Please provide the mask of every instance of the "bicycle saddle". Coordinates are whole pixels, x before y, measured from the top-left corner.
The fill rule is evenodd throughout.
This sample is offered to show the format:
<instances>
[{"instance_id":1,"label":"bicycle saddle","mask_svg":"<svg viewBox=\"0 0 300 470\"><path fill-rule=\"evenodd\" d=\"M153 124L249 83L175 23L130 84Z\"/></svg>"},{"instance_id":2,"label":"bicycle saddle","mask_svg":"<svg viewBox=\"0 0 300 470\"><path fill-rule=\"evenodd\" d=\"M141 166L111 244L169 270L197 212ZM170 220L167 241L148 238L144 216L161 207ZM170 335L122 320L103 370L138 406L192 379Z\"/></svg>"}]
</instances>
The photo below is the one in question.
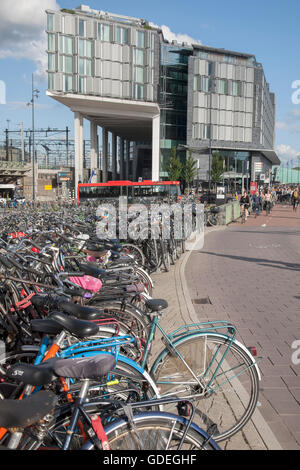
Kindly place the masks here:
<instances>
[{"instance_id":1,"label":"bicycle saddle","mask_svg":"<svg viewBox=\"0 0 300 470\"><path fill-rule=\"evenodd\" d=\"M91 322L82 320L69 316L65 315L64 313L58 312L52 312L49 318L56 321L60 325L66 330L73 334L79 338L84 338L88 336L92 336L99 332L99 327L95 324ZM99 311L98 314L99 317Z\"/></svg>"},{"instance_id":2,"label":"bicycle saddle","mask_svg":"<svg viewBox=\"0 0 300 470\"><path fill-rule=\"evenodd\" d=\"M99 315L99 310L95 308L83 306L78 304L76 304L66 301L61 301L58 305L58 309L63 312L66 313L70 314L79 319L90 321L91 320L97 319Z\"/></svg>"},{"instance_id":3,"label":"bicycle saddle","mask_svg":"<svg viewBox=\"0 0 300 470\"><path fill-rule=\"evenodd\" d=\"M51 413L55 406L57 401L57 397L53 392L47 391L40 391L23 400L0 400L0 426L7 428L24 428L36 423L50 413Z\"/></svg>"},{"instance_id":4,"label":"bicycle saddle","mask_svg":"<svg viewBox=\"0 0 300 470\"><path fill-rule=\"evenodd\" d=\"M145 302L146 307L152 312L159 312L166 309L168 307L168 303L166 300L162 299L150 299Z\"/></svg>"},{"instance_id":5,"label":"bicycle saddle","mask_svg":"<svg viewBox=\"0 0 300 470\"><path fill-rule=\"evenodd\" d=\"M96 379L100 377L105 376L108 372L113 370L116 364L114 356L107 354L98 354L97 356L76 358L62 359L57 360L53 365L53 369L56 375L63 377L69 378L70 377L80 379Z\"/></svg>"}]
</instances>

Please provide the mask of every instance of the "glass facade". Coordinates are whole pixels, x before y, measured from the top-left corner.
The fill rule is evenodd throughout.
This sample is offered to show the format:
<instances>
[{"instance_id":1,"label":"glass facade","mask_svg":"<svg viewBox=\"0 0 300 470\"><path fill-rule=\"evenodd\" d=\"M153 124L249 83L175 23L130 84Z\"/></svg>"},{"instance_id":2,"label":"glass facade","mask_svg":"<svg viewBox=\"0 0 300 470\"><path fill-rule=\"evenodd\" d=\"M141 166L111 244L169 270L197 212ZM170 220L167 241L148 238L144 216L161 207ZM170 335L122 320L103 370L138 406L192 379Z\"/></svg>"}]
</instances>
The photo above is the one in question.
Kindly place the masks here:
<instances>
[{"instance_id":1,"label":"glass facade","mask_svg":"<svg viewBox=\"0 0 300 470\"><path fill-rule=\"evenodd\" d=\"M161 44L160 90L161 124L160 136L161 140L161 157L160 168L162 177L167 176L165 169L167 162L170 157L172 146L186 145L187 109L188 77L188 60L192 52L191 48L187 48L166 44ZM183 159L185 156L185 150L178 152Z\"/></svg>"},{"instance_id":2,"label":"glass facade","mask_svg":"<svg viewBox=\"0 0 300 470\"><path fill-rule=\"evenodd\" d=\"M225 160L224 169L225 173L227 172L246 175L246 174L250 167L250 152L246 151L222 150L218 150L219 155L223 156ZM215 150L212 152L213 156L216 152Z\"/></svg>"}]
</instances>

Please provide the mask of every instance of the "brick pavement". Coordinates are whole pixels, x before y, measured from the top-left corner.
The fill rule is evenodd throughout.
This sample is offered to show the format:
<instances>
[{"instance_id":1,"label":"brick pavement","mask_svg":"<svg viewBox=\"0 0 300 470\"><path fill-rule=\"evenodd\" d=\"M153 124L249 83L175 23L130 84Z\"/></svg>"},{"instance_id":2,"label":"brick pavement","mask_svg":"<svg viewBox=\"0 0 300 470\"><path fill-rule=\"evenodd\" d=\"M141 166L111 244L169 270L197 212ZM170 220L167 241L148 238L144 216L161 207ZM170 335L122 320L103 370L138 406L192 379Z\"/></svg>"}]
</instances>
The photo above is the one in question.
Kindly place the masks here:
<instances>
[{"instance_id":1,"label":"brick pavement","mask_svg":"<svg viewBox=\"0 0 300 470\"><path fill-rule=\"evenodd\" d=\"M190 299L190 295L187 288L184 272L185 264L188 262L189 256L187 252L171 269L170 273L153 274L153 279L155 284L154 297L168 299L169 306L161 321L162 325L168 332L183 324L197 321L196 313ZM277 449L281 447L274 437L270 428L263 419L259 416L256 421L252 420L245 426L243 430L226 442L221 444L223 448L230 449L246 450L253 449ZM207 310L203 311L203 314L198 315L198 319L228 319L229 317L220 303L220 315L214 315L214 307L208 304L204 307L212 312L213 316L209 315ZM210 229L216 236L218 233L221 239L228 229L224 227L214 229ZM158 351L162 349L162 345L157 336L152 353L154 357ZM214 272L209 269L205 272L208 284L214 283ZM203 296L203 290L200 283L194 283L193 285L197 284L196 292L191 297ZM190 256L191 265L194 269L194 256ZM190 271L198 276L197 269ZM212 233L209 237L213 237ZM188 267L187 271L191 270Z\"/></svg>"},{"instance_id":2,"label":"brick pavement","mask_svg":"<svg viewBox=\"0 0 300 470\"><path fill-rule=\"evenodd\" d=\"M211 305L194 305L199 319L220 320L229 320L237 326L240 340L247 345L257 345L260 354L263 358L260 364L262 376L259 410L284 449L300 449L300 366L292 363L292 343L300 338L300 215L300 210L295 214L290 206L276 206L269 216L261 215L255 219L252 214L244 225L238 222L221 231L216 231L205 237L204 248L190 256L185 271L191 299L209 297Z\"/></svg>"}]
</instances>

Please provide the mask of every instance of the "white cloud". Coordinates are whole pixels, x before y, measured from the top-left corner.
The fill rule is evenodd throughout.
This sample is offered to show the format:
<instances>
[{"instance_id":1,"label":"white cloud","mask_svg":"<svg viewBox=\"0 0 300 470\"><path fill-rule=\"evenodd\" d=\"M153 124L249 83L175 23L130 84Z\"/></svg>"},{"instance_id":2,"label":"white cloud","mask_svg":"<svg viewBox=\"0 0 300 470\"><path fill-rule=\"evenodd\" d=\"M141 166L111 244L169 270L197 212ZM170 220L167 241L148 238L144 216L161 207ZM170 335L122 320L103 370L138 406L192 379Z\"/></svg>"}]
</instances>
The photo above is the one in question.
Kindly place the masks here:
<instances>
[{"instance_id":1,"label":"white cloud","mask_svg":"<svg viewBox=\"0 0 300 470\"><path fill-rule=\"evenodd\" d=\"M45 51L47 47L46 36L45 32L46 26L46 16L45 9L51 9L56 10L60 8L55 0L19 0L12 5L11 0L1 0L0 5L0 58L30 59L34 61L37 69L36 74L41 78L45 79L46 75L45 71L47 67L47 56Z\"/></svg>"},{"instance_id":2,"label":"white cloud","mask_svg":"<svg viewBox=\"0 0 300 470\"><path fill-rule=\"evenodd\" d=\"M165 25L159 26L153 23L149 23L150 26L158 28L162 30L164 38L169 42L176 41L180 43L185 42L190 45L193 44L202 44L202 43L199 39L195 39L188 35L180 33L173 33L169 27Z\"/></svg>"},{"instance_id":3,"label":"white cloud","mask_svg":"<svg viewBox=\"0 0 300 470\"><path fill-rule=\"evenodd\" d=\"M296 150L292 146L284 144L280 144L276 146L276 150L283 164L285 164L290 161L293 160L294 165L297 160L298 162L298 156L300 156L300 151Z\"/></svg>"},{"instance_id":4,"label":"white cloud","mask_svg":"<svg viewBox=\"0 0 300 470\"><path fill-rule=\"evenodd\" d=\"M278 130L287 131L294 134L300 132L300 108L294 108L288 112L282 121L277 121L276 123L276 127Z\"/></svg>"}]
</instances>

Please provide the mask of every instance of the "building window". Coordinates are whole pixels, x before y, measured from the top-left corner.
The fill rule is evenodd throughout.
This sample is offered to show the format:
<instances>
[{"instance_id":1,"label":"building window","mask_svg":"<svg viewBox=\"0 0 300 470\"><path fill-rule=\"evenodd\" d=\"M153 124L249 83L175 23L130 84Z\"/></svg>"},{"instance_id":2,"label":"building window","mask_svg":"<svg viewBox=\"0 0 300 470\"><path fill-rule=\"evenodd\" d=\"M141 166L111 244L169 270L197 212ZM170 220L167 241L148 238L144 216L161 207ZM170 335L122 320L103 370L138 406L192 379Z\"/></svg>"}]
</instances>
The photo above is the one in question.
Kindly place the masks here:
<instances>
[{"instance_id":1,"label":"building window","mask_svg":"<svg viewBox=\"0 0 300 470\"><path fill-rule=\"evenodd\" d=\"M101 25L102 27L101 23L97 23L97 39L100 40L101 40Z\"/></svg>"},{"instance_id":2,"label":"building window","mask_svg":"<svg viewBox=\"0 0 300 470\"><path fill-rule=\"evenodd\" d=\"M70 56L65 56L65 64L64 71L67 73L73 73L73 58Z\"/></svg>"},{"instance_id":3,"label":"building window","mask_svg":"<svg viewBox=\"0 0 300 470\"><path fill-rule=\"evenodd\" d=\"M85 21L80 19L79 20L79 31L78 35L82 37L86 36L85 35Z\"/></svg>"},{"instance_id":4,"label":"building window","mask_svg":"<svg viewBox=\"0 0 300 470\"><path fill-rule=\"evenodd\" d=\"M48 51L50 51L54 52L55 50L55 35L53 34L48 34Z\"/></svg>"},{"instance_id":5,"label":"building window","mask_svg":"<svg viewBox=\"0 0 300 470\"><path fill-rule=\"evenodd\" d=\"M49 52L48 57L48 70L51 71L55 71L55 54L50 54Z\"/></svg>"},{"instance_id":6,"label":"building window","mask_svg":"<svg viewBox=\"0 0 300 470\"><path fill-rule=\"evenodd\" d=\"M85 60L82 58L80 58L79 61L79 74L81 75L85 75Z\"/></svg>"},{"instance_id":7,"label":"building window","mask_svg":"<svg viewBox=\"0 0 300 470\"><path fill-rule=\"evenodd\" d=\"M144 75L144 68L140 67L135 67L135 74L134 81L140 83L144 83L145 79Z\"/></svg>"},{"instance_id":8,"label":"building window","mask_svg":"<svg viewBox=\"0 0 300 470\"><path fill-rule=\"evenodd\" d=\"M106 42L110 42L110 25L103 24L102 27L102 40Z\"/></svg>"},{"instance_id":9,"label":"building window","mask_svg":"<svg viewBox=\"0 0 300 470\"><path fill-rule=\"evenodd\" d=\"M144 32L140 31L138 31L137 44L138 48L144 48L145 46L145 36Z\"/></svg>"},{"instance_id":10,"label":"building window","mask_svg":"<svg viewBox=\"0 0 300 470\"><path fill-rule=\"evenodd\" d=\"M88 57L92 57L92 41L88 40L86 42L86 56Z\"/></svg>"},{"instance_id":11,"label":"building window","mask_svg":"<svg viewBox=\"0 0 300 470\"><path fill-rule=\"evenodd\" d=\"M208 59L208 52L201 51L197 51L197 57L201 58L202 59Z\"/></svg>"},{"instance_id":12,"label":"building window","mask_svg":"<svg viewBox=\"0 0 300 470\"><path fill-rule=\"evenodd\" d=\"M63 53L64 49L63 44L63 36L61 35L59 35L58 46L58 48L59 52Z\"/></svg>"},{"instance_id":13,"label":"building window","mask_svg":"<svg viewBox=\"0 0 300 470\"><path fill-rule=\"evenodd\" d=\"M144 51L138 49L134 49L134 62L136 65L140 65L143 66L145 62Z\"/></svg>"},{"instance_id":14,"label":"building window","mask_svg":"<svg viewBox=\"0 0 300 470\"><path fill-rule=\"evenodd\" d=\"M115 32L116 36L115 41L119 44L128 44L128 30L127 28L119 27L117 25Z\"/></svg>"},{"instance_id":15,"label":"building window","mask_svg":"<svg viewBox=\"0 0 300 470\"><path fill-rule=\"evenodd\" d=\"M136 98L139 99L144 99L144 86L140 85L136 85Z\"/></svg>"},{"instance_id":16,"label":"building window","mask_svg":"<svg viewBox=\"0 0 300 470\"><path fill-rule=\"evenodd\" d=\"M50 31L54 31L54 15L52 14L48 14L47 17L47 30Z\"/></svg>"},{"instance_id":17,"label":"building window","mask_svg":"<svg viewBox=\"0 0 300 470\"><path fill-rule=\"evenodd\" d=\"M79 52L79 56L84 57L85 53L85 47L84 49L85 41L83 39L79 39L79 45L78 43Z\"/></svg>"},{"instance_id":18,"label":"building window","mask_svg":"<svg viewBox=\"0 0 300 470\"><path fill-rule=\"evenodd\" d=\"M64 53L72 55L73 53L73 38L69 37L64 37Z\"/></svg>"},{"instance_id":19,"label":"building window","mask_svg":"<svg viewBox=\"0 0 300 470\"><path fill-rule=\"evenodd\" d=\"M72 75L65 75L65 91L72 91L73 89L73 79Z\"/></svg>"},{"instance_id":20,"label":"building window","mask_svg":"<svg viewBox=\"0 0 300 470\"><path fill-rule=\"evenodd\" d=\"M206 124L201 124L200 127L200 139L210 139L211 131L211 126Z\"/></svg>"},{"instance_id":21,"label":"building window","mask_svg":"<svg viewBox=\"0 0 300 470\"><path fill-rule=\"evenodd\" d=\"M223 94L227 94L227 80L225 79L219 79L218 82L218 93Z\"/></svg>"},{"instance_id":22,"label":"building window","mask_svg":"<svg viewBox=\"0 0 300 470\"><path fill-rule=\"evenodd\" d=\"M90 59L86 59L86 74L87 76L91 76L92 74L92 60Z\"/></svg>"},{"instance_id":23,"label":"building window","mask_svg":"<svg viewBox=\"0 0 300 470\"><path fill-rule=\"evenodd\" d=\"M78 85L78 89L79 93L85 93L85 78L83 77L79 77Z\"/></svg>"},{"instance_id":24,"label":"building window","mask_svg":"<svg viewBox=\"0 0 300 470\"><path fill-rule=\"evenodd\" d=\"M242 96L242 92L241 83L240 81L229 80L231 81L228 81L228 94L232 96Z\"/></svg>"},{"instance_id":25,"label":"building window","mask_svg":"<svg viewBox=\"0 0 300 470\"><path fill-rule=\"evenodd\" d=\"M52 73L48 73L48 89L50 90L54 90L54 74Z\"/></svg>"},{"instance_id":26,"label":"building window","mask_svg":"<svg viewBox=\"0 0 300 470\"><path fill-rule=\"evenodd\" d=\"M230 63L231 64L235 64L236 62L236 58L234 56L228 55L224 55L223 58L224 62Z\"/></svg>"}]
</instances>

